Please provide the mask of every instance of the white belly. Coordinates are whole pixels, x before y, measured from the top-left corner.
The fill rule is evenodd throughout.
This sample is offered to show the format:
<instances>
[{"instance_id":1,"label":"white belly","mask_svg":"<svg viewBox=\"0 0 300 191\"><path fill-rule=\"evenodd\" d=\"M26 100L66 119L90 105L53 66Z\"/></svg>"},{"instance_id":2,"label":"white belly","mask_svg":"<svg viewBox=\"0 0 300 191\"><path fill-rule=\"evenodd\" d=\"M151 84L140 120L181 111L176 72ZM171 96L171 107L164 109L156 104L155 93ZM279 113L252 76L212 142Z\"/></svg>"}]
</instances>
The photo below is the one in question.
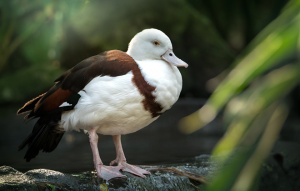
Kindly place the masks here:
<instances>
[{"instance_id":1,"label":"white belly","mask_svg":"<svg viewBox=\"0 0 300 191\"><path fill-rule=\"evenodd\" d=\"M142 101L144 98L139 92L132 82L133 75L130 71L128 74L117 77L96 77L83 89L85 90L78 93L82 95L74 109L63 113L61 120L61 125L65 131L82 129L85 130L89 130L96 127L98 133L107 135L126 134L134 132L146 126L158 118L159 117L153 118L149 112L145 110Z\"/></svg>"}]
</instances>

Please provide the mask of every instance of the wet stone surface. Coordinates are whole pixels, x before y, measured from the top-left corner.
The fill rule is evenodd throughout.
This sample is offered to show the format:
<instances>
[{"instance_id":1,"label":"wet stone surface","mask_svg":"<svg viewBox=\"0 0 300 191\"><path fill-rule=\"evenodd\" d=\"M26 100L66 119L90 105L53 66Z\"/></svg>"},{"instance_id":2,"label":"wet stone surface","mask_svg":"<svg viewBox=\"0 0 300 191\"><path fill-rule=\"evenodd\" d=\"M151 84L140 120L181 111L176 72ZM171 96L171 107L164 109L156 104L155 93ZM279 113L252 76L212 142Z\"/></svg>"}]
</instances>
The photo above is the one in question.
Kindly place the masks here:
<instances>
[{"instance_id":1,"label":"wet stone surface","mask_svg":"<svg viewBox=\"0 0 300 191\"><path fill-rule=\"evenodd\" d=\"M150 166L141 166L150 171L152 175L149 175L144 179L125 172L126 179L119 178L113 179L109 181L105 181L97 177L96 173L93 171L89 171L76 174L68 174L46 169L38 169L30 170L24 173L22 173L9 166L0 166L0 190L201 190L204 184L190 178L190 177L179 173L192 173L188 175L204 176L215 168L213 164L209 164L209 154L194 158L196 159L190 163L168 165Z\"/></svg>"},{"instance_id":2,"label":"wet stone surface","mask_svg":"<svg viewBox=\"0 0 300 191\"><path fill-rule=\"evenodd\" d=\"M30 177L27 176L11 167L7 166L1 166L0 169L0 190L38 190L38 188L34 181L31 180Z\"/></svg>"},{"instance_id":3,"label":"wet stone surface","mask_svg":"<svg viewBox=\"0 0 300 191\"><path fill-rule=\"evenodd\" d=\"M71 173L62 173L57 171L44 169L34 169L23 173L9 166L0 166L0 191L13 190L37 190L42 191L47 190L51 191L53 190L57 191L76 190L88 191L99 190L103 191L110 190L114 191L125 190L184 190L204 190L205 183L201 183L202 180L209 181L209 177L213 175L218 170L218 165L210 160L210 155L200 155L184 163L172 164L164 164L153 166L139 166L151 172L145 179L133 175L125 172L126 179L119 178L106 181L98 178L95 171L85 171L81 173L69 174ZM260 177L258 184L258 190L265 191L299 190L300 186L299 174L300 170L299 144L288 142L277 142L274 149L262 166Z\"/></svg>"}]
</instances>

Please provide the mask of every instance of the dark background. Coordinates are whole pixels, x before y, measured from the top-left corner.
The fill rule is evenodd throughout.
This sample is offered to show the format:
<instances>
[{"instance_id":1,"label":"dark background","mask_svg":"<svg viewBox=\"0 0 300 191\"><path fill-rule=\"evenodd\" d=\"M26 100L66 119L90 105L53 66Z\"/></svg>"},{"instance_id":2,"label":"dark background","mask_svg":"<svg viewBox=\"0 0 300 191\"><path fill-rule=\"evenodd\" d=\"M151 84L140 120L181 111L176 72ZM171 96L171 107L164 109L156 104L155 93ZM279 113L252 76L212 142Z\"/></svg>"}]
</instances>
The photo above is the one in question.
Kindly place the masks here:
<instances>
[{"instance_id":1,"label":"dark background","mask_svg":"<svg viewBox=\"0 0 300 191\"><path fill-rule=\"evenodd\" d=\"M34 168L49 168L66 172L76 172L93 169L92 156L87 135L78 132L66 133L58 148L52 153L42 153L28 164L23 158L25 151L17 152L17 147L31 131L34 121L24 123L21 116L17 117L15 113L26 101L46 91L60 74L85 58L106 50L115 49L126 51L130 39L138 32L146 28L157 28L166 33L172 41L175 54L190 65L187 69L180 69L183 77L183 89L180 99L176 105L159 119L148 127L134 134L123 136L123 146L129 163L148 164L181 162L198 155L210 152L223 133L222 118L218 118L207 127L190 135L184 135L178 130L177 125L179 119L200 108L224 76L233 63L257 34L274 19L279 15L287 0L247 0L243 1L235 0L214 0L210 1L200 0L183 0L97 1L88 0L74 1L9 0L0 2L0 120L1 133L0 138L0 165L9 165L23 171ZM100 154L106 164L115 157L114 147L110 136L100 136L99 143ZM291 103L297 103L299 93L294 93L290 100ZM297 107L292 115L297 116ZM290 139L289 135L284 134L286 139Z\"/></svg>"}]
</instances>

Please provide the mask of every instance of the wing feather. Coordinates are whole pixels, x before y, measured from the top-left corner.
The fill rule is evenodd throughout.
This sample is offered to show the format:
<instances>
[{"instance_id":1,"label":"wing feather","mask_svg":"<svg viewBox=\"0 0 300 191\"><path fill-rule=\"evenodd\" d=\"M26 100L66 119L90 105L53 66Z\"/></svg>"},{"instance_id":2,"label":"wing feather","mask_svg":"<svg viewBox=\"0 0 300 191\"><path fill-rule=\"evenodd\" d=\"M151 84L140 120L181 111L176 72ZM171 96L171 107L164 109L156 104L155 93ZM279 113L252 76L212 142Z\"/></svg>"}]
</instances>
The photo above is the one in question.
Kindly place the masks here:
<instances>
[{"instance_id":1,"label":"wing feather","mask_svg":"<svg viewBox=\"0 0 300 191\"><path fill-rule=\"evenodd\" d=\"M49 91L31 100L25 104L22 108L18 110L17 114L25 113L26 112L30 112L25 118L39 117L52 112L58 109L65 109L60 107L59 106L65 102L71 97L72 97L80 91L94 78L101 75L102 76L108 75L113 77L117 76L124 75L133 69L137 67L137 65L134 60L134 59L124 52L117 50L112 50L93 56L82 61L75 66L64 73L59 77L55 81L55 85L50 88Z\"/></svg>"}]
</instances>

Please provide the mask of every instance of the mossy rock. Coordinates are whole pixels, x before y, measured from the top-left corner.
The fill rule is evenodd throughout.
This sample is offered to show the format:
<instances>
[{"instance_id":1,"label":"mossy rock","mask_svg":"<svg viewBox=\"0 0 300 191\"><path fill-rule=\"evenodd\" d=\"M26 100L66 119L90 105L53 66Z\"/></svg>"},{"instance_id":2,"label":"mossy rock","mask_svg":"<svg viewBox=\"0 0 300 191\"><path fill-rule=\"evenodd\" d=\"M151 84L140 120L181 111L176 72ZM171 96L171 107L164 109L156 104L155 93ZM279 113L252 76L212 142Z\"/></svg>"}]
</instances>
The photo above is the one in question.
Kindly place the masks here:
<instances>
[{"instance_id":1,"label":"mossy rock","mask_svg":"<svg viewBox=\"0 0 300 191\"><path fill-rule=\"evenodd\" d=\"M125 172L124 173L127 177L126 179L122 178L116 178L109 181L105 181L102 179L98 178L95 171L84 172L77 174L69 174L46 169L38 169L30 170L24 173L20 172L13 168L8 166L0 166L0 190L56 190L76 190L80 191L105 190L186 190L184 191L193 190L199 190L204 184L194 179L203 175L205 175L214 168L213 167L209 168L208 166L201 167L203 164L203 160L208 161L209 155L201 158L201 162L196 158L194 163L173 164L154 166L142 166L152 173L145 178L141 178Z\"/></svg>"}]
</instances>

